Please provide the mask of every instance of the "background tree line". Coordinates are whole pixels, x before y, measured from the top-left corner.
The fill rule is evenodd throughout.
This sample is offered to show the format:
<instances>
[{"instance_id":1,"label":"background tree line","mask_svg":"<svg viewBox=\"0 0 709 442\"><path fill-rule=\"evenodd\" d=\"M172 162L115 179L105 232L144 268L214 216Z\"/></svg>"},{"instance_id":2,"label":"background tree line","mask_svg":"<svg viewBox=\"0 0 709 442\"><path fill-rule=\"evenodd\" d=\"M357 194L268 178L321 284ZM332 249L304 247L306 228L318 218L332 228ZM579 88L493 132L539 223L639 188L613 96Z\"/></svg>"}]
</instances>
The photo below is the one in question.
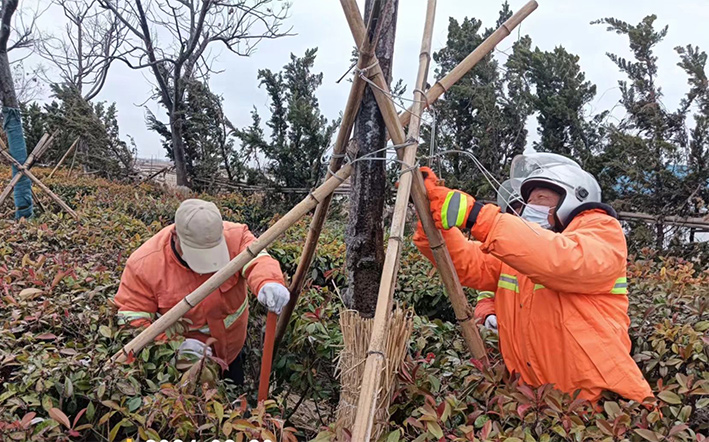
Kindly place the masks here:
<instances>
[{"instance_id":1,"label":"background tree line","mask_svg":"<svg viewBox=\"0 0 709 442\"><path fill-rule=\"evenodd\" d=\"M222 97L209 89L212 61L208 48L221 45L236 56L249 56L257 41L289 35L283 27L289 5L269 0L248 0L179 2L172 8L160 8L160 4L111 0L56 1L68 19L65 35L43 35L36 30L34 43L48 65L39 75L52 86L53 102L41 105L29 99L22 103L28 145L32 147L43 133L58 131L57 145L68 147L78 136L83 140L76 161L111 178L131 175L136 150L133 142L120 139L115 105L95 100L115 62L146 71L155 82L155 96L165 112L147 114L146 125L161 135L166 153L175 163L179 183L204 190L216 177L242 184L257 184L276 188L313 187L324 175L324 164L338 121L322 115L316 94L323 75L313 71L317 48L291 56L281 71L260 70L256 79L269 99L268 116L253 110L251 125L235 128L222 108ZM534 46L531 36L520 36L507 54L495 50L444 95L426 115L421 156L428 155L432 135L437 151L456 149L473 153L500 182L507 176L511 158L531 143L536 149L569 155L599 178L606 199L618 209L668 216L704 216L709 195L709 85L706 72L707 53L692 44L676 48L676 60L658 60L653 50L667 35L668 27L658 29L653 15L634 25L610 17L593 22L617 34L633 53L629 59L608 53L623 77L619 84L623 114L619 120L608 110L590 111L598 89L585 76L578 56L559 46L547 52ZM450 19L446 45L434 54L437 78L446 74L513 13L505 1L494 27L486 28L478 18ZM494 198L494 191L470 159L461 155L444 155L433 160L449 184L484 198ZM657 77L659 63L677 63L687 75L687 91L677 109L667 109ZM664 246L679 233L660 224L651 229L644 225L632 226L632 241ZM526 123L531 117L537 121L537 135L529 134ZM54 148L44 160L54 162L63 152Z\"/></svg>"}]
</instances>

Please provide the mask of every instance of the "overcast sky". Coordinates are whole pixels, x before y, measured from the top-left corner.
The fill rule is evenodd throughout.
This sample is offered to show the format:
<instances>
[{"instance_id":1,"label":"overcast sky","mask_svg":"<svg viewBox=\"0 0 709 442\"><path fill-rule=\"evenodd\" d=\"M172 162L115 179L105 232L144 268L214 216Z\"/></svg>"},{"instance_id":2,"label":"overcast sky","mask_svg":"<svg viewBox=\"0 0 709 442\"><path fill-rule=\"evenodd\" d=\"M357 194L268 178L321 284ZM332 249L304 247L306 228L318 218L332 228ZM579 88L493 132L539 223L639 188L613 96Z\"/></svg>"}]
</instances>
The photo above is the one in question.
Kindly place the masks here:
<instances>
[{"instance_id":1,"label":"overcast sky","mask_svg":"<svg viewBox=\"0 0 709 442\"><path fill-rule=\"evenodd\" d=\"M657 27L669 25L669 35L656 51L659 58L659 82L665 95L664 102L669 109L675 108L687 89L686 76L676 64L678 60L674 47L691 43L709 51L709 35L706 28L709 21L709 2L705 0L595 0L591 1L539 0L539 8L521 24L521 33L530 36L534 45L548 51L559 45L580 56L580 63L589 80L597 85L598 93L589 110L599 111L612 108L619 98L617 83L621 76L614 64L607 58L606 51L629 57L627 38L606 31L604 25L590 25L591 20L614 16L635 25L648 14L657 14ZM212 77L210 85L212 90L223 96L226 115L239 127L251 124L250 111L255 105L266 120L268 102L266 92L258 87L257 70L263 68L278 70L288 62L290 52L301 56L307 48L318 47L315 72L324 72L323 83L318 92L322 112L330 119L336 118L344 106L349 89L349 82L334 83L348 68L353 41L338 0L293 0L288 24L297 35L277 40L262 42L253 56L244 59L222 50L215 67L225 72ZM97 99L117 103L121 134L134 136L140 158L163 158L165 154L157 134L146 129L144 121L145 111L141 106L151 94L149 71L132 71L120 64L115 64L109 74L107 84ZM415 80L419 48L426 6L426 0L400 0L394 62L394 78L404 78L410 96ZM502 2L489 0L439 0L434 31L433 51L445 46L449 16L461 20L468 16L482 19L484 27L493 27ZM42 18L42 27L48 29L61 23L56 15ZM518 35L517 30L497 47L503 51L510 47ZM164 120L164 111L155 103L147 103L148 107ZM514 12L524 4L524 0L509 0ZM361 7L365 0L357 0Z\"/></svg>"}]
</instances>

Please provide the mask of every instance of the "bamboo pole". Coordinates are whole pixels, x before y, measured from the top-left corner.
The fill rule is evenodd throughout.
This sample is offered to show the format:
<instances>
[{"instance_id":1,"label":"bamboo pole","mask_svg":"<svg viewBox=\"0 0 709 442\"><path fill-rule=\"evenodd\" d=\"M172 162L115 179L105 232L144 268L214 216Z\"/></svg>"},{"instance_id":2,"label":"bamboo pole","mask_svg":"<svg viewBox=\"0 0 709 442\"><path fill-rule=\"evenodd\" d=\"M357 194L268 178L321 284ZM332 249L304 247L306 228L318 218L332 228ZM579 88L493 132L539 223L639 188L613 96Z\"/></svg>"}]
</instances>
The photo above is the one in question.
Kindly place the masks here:
<instances>
[{"instance_id":1,"label":"bamboo pole","mask_svg":"<svg viewBox=\"0 0 709 442\"><path fill-rule=\"evenodd\" d=\"M43 152L41 148L46 141L46 140L49 135L45 133L36 145L30 154L26 159L24 163L24 167L28 168L32 166L36 158L39 158ZM13 176L0 195L0 206L12 191L15 186L19 181L23 175L18 169L18 173Z\"/></svg>"},{"instance_id":2,"label":"bamboo pole","mask_svg":"<svg viewBox=\"0 0 709 442\"><path fill-rule=\"evenodd\" d=\"M289 287L290 299L279 317L275 342L276 349L283 338L294 310L313 261L318 241L322 231L333 195L330 194L317 206L313 215L299 262ZM327 174L326 179L339 170L343 163L344 155L364 93L367 82L355 75L350 91L334 147ZM358 71L364 70L371 64L376 46L379 29L364 30L367 37L362 39L359 48L359 56L357 66ZM381 9L374 6L372 16ZM371 27L374 20L370 20L369 28Z\"/></svg>"},{"instance_id":3,"label":"bamboo pole","mask_svg":"<svg viewBox=\"0 0 709 442\"><path fill-rule=\"evenodd\" d=\"M307 197L295 206L241 253L235 257L223 268L214 274L206 281L153 323L127 344L111 358L109 362L125 362L128 355L137 353L211 293L218 288L230 277L241 270L244 266L295 223L338 187L340 183L349 177L353 169L351 165L346 165L334 176L327 180Z\"/></svg>"},{"instance_id":4,"label":"bamboo pole","mask_svg":"<svg viewBox=\"0 0 709 442\"><path fill-rule=\"evenodd\" d=\"M77 138L72 144L70 147L61 158L52 171L48 177L48 178L52 178L52 177L58 169L63 163L73 149L75 148L79 141L79 137L77 137Z\"/></svg>"},{"instance_id":5,"label":"bamboo pole","mask_svg":"<svg viewBox=\"0 0 709 442\"><path fill-rule=\"evenodd\" d=\"M26 168L11 156L5 149L7 148L2 140L0 140L0 146L1 144L0 152L5 158L17 167L19 172L24 174L46 193L64 210L78 221L80 218L62 199L53 192Z\"/></svg>"},{"instance_id":6,"label":"bamboo pole","mask_svg":"<svg viewBox=\"0 0 709 442\"><path fill-rule=\"evenodd\" d=\"M426 102L430 104L435 101L468 72L481 60L489 53L504 39L525 19L539 6L536 0L530 0L492 34L487 38L459 64L445 76L434 84L426 93ZM412 106L408 110L401 113L400 118L401 123L405 126L409 124ZM359 31L357 42L361 37L361 28Z\"/></svg>"},{"instance_id":7,"label":"bamboo pole","mask_svg":"<svg viewBox=\"0 0 709 442\"><path fill-rule=\"evenodd\" d=\"M175 166L165 166L156 172L152 174L140 182L142 183L146 183L150 181L157 176L162 173L170 170ZM213 184L214 180L212 180Z\"/></svg>"},{"instance_id":8,"label":"bamboo pole","mask_svg":"<svg viewBox=\"0 0 709 442\"><path fill-rule=\"evenodd\" d=\"M400 177L380 284L371 336L364 371L352 436L353 441L370 441L374 415L379 394L380 379L386 363L386 340L388 333L393 295L395 288L404 233L407 212L414 174L412 168L416 158L419 134L420 124L420 116L423 111L424 89L430 63L431 43L435 16L436 0L428 0L425 24L419 59L419 65L414 96L419 95L419 100L414 103L413 114L407 136L412 143L404 148L402 171ZM396 124L401 128L397 118Z\"/></svg>"},{"instance_id":9,"label":"bamboo pole","mask_svg":"<svg viewBox=\"0 0 709 442\"><path fill-rule=\"evenodd\" d=\"M74 150L74 152L72 156L72 160L69 168L67 173L67 177L71 177L73 173L73 169L78 151L79 151L81 141Z\"/></svg>"}]
</instances>

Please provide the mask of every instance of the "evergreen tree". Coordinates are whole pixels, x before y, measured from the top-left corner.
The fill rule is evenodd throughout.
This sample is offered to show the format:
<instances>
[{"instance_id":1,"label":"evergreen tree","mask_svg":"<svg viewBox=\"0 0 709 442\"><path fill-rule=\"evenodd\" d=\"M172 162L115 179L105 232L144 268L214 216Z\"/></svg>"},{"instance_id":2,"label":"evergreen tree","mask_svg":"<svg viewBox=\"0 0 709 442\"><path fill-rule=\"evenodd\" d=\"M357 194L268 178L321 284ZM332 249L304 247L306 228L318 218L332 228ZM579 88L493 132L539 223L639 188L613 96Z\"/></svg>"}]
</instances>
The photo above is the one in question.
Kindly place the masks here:
<instances>
[{"instance_id":1,"label":"evergreen tree","mask_svg":"<svg viewBox=\"0 0 709 442\"><path fill-rule=\"evenodd\" d=\"M583 165L589 162L601 147L596 123L605 115L601 114L595 121L586 121L584 109L596 95L596 86L587 80L579 65L579 57L566 51L564 47L558 46L552 51L542 51L538 48L522 55L528 67L526 77L533 89L529 96L539 124L538 131L541 140L534 143L537 150L557 153L574 158Z\"/></svg>"},{"instance_id":2,"label":"evergreen tree","mask_svg":"<svg viewBox=\"0 0 709 442\"><path fill-rule=\"evenodd\" d=\"M282 71L275 73L268 69L259 70L258 78L268 93L271 115L266 124L270 130L270 138L267 139L261 125L261 117L255 109L252 113L253 123L248 127L236 130L235 135L241 142L241 146L238 150L239 159L263 154L267 161L260 179L278 187L313 187L324 174L324 167L320 160L329 145L337 123L331 122L321 114L315 92L322 82L322 73L315 75L312 71L317 52L316 48L307 50L302 58L291 54L290 63L285 65Z\"/></svg>"},{"instance_id":3,"label":"evergreen tree","mask_svg":"<svg viewBox=\"0 0 709 442\"><path fill-rule=\"evenodd\" d=\"M58 132L54 142L55 148L48 151L41 160L52 163L58 161L65 151L76 139L80 138L77 155L77 162L103 176L115 178L127 177L133 173L133 161L135 154L135 147L120 139L116 103L109 104L102 102L92 103L84 99L75 87L63 85L51 85L56 99L44 107L44 115L38 114L36 105L30 105L27 110L28 122L24 124L28 131L30 146L34 146L44 132L50 133Z\"/></svg>"},{"instance_id":4,"label":"evergreen tree","mask_svg":"<svg viewBox=\"0 0 709 442\"><path fill-rule=\"evenodd\" d=\"M662 101L663 93L657 82L658 60L654 52L654 47L666 37L669 28L655 29L656 15L646 17L635 26L614 18L607 18L594 22L608 25L608 30L627 36L633 59L628 59L609 53L609 57L628 79L619 81L622 103L627 115L617 124L609 124L607 145L599 163L604 167L599 172L607 194L615 199L617 208L667 216L681 214L686 208L686 203L693 190L687 181L688 135L685 122L689 106L684 101L676 111L668 110ZM666 233L662 223L656 223L655 244L659 249L665 246Z\"/></svg>"},{"instance_id":5,"label":"evergreen tree","mask_svg":"<svg viewBox=\"0 0 709 442\"><path fill-rule=\"evenodd\" d=\"M214 178L220 176L224 171L224 178L233 179L231 162L233 153L232 125L224 115L221 97L211 92L206 84L196 80L189 82L186 89L183 139L186 171L193 188L198 189L205 189ZM169 125L157 119L158 118L148 110L147 121L148 128L155 131L163 137L163 146L166 150L169 158L174 161L173 138Z\"/></svg>"},{"instance_id":6,"label":"evergreen tree","mask_svg":"<svg viewBox=\"0 0 709 442\"><path fill-rule=\"evenodd\" d=\"M502 66L493 53L483 58L472 70L446 92L445 97L439 100L435 106L437 151L452 149L461 149L472 153L499 180L504 180L510 159L523 150L526 140L525 122L531 111L528 96L528 85L524 78L526 67L522 56L529 51L531 40L526 36L513 44L512 52ZM446 47L435 53L433 57L438 65L436 76L440 79L457 65L495 29L482 30L482 22L473 18L465 18L461 23L450 17ZM440 160L439 164L450 172L446 177L451 186L461 188L480 196L493 197L495 193L469 157L460 155L450 155ZM497 23L498 27L512 15L509 6L505 1ZM428 140L429 135L428 128L423 135L424 140ZM428 152L429 146L425 143L421 150Z\"/></svg>"}]
</instances>

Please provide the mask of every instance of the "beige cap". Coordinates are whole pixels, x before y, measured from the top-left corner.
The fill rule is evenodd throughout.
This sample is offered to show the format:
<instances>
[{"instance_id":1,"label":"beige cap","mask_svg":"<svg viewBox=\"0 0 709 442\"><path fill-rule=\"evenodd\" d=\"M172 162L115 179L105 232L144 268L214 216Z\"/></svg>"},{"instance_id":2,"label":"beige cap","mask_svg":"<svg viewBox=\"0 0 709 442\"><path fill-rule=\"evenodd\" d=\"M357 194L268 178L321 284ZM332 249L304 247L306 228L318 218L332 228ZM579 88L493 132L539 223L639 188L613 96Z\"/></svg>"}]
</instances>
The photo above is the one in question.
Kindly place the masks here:
<instances>
[{"instance_id":1,"label":"beige cap","mask_svg":"<svg viewBox=\"0 0 709 442\"><path fill-rule=\"evenodd\" d=\"M189 199L182 202L175 214L176 231L182 251L182 257L192 270L200 274L214 273L224 267L230 260L228 248L223 235L223 222L219 211L215 204L198 199Z\"/></svg>"}]
</instances>

